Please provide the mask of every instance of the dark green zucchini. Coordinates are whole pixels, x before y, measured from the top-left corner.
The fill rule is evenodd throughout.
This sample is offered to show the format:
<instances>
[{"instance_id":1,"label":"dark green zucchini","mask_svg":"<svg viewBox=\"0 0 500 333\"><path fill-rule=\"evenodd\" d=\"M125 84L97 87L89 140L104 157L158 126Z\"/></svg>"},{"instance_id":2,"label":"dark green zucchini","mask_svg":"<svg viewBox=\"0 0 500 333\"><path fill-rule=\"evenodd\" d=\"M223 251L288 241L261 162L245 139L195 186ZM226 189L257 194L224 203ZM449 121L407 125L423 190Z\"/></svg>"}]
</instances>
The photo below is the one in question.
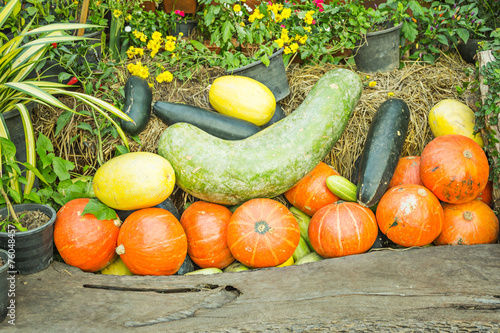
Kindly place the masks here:
<instances>
[{"instance_id":1,"label":"dark green zucchini","mask_svg":"<svg viewBox=\"0 0 500 333\"><path fill-rule=\"evenodd\" d=\"M173 214L179 221L181 217L181 215L176 207L170 198L166 198L163 202L153 207L165 209L166 210ZM131 214L137 210L115 210L119 218L123 221Z\"/></svg>"},{"instance_id":2,"label":"dark green zucchini","mask_svg":"<svg viewBox=\"0 0 500 333\"><path fill-rule=\"evenodd\" d=\"M187 253L185 259L180 269L174 274L177 275L183 275L190 272L195 271L193 270L198 269L198 266L195 265L188 254Z\"/></svg>"},{"instance_id":3,"label":"dark green zucchini","mask_svg":"<svg viewBox=\"0 0 500 333\"><path fill-rule=\"evenodd\" d=\"M281 106L277 103L276 102L276 106L275 111L272 118L271 118L269 122L259 127L262 129L264 129L281 120L282 118L283 120L286 116Z\"/></svg>"},{"instance_id":4,"label":"dark green zucchini","mask_svg":"<svg viewBox=\"0 0 500 333\"><path fill-rule=\"evenodd\" d=\"M134 123L120 119L121 126L124 132L130 135L136 135L143 131L147 125L151 116L152 92L147 81L138 76L130 76L127 81L124 88L125 94L125 103L123 111L125 113L134 120Z\"/></svg>"},{"instance_id":5,"label":"dark green zucchini","mask_svg":"<svg viewBox=\"0 0 500 333\"><path fill-rule=\"evenodd\" d=\"M233 117L203 109L198 107L177 103L173 103L158 101L153 106L153 112L158 118L169 126L181 122L191 124L216 137L227 140L239 140L247 138L260 131L260 127L247 121Z\"/></svg>"},{"instance_id":6,"label":"dark green zucchini","mask_svg":"<svg viewBox=\"0 0 500 333\"><path fill-rule=\"evenodd\" d=\"M403 100L397 99L390 99L381 104L373 118L367 136L361 157L359 168L356 197L359 204L369 207L377 203L386 191L388 187L398 162L406 137L410 119L410 112L408 106Z\"/></svg>"}]
</instances>

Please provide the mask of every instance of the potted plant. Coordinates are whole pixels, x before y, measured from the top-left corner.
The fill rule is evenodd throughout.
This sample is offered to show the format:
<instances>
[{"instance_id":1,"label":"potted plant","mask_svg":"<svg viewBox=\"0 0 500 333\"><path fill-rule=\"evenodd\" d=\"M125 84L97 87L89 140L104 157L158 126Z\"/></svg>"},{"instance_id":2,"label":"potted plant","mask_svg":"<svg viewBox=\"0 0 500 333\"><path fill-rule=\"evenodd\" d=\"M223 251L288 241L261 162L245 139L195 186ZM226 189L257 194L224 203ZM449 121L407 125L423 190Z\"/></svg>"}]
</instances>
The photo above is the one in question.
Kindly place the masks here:
<instances>
[{"instance_id":1,"label":"potted plant","mask_svg":"<svg viewBox=\"0 0 500 333\"><path fill-rule=\"evenodd\" d=\"M15 158L16 149L14 144L8 138L0 137L0 155L2 172L0 172L0 205L4 208L0 208L0 248L11 251L14 255L10 271L16 271L22 274L31 274L47 268L53 257L53 227L56 217L56 210L70 200L81 197L93 197L87 187L87 179L77 178L71 179L70 171L76 166L72 163L54 155L52 145L49 139L40 133L35 147L39 158L36 168L27 163L20 162ZM39 189L34 189L27 194L19 190L19 183L26 183L26 179L20 174L20 165L24 165L39 178L41 184Z\"/></svg>"},{"instance_id":2,"label":"potted plant","mask_svg":"<svg viewBox=\"0 0 500 333\"><path fill-rule=\"evenodd\" d=\"M418 2L406 0L402 1L390 0L377 6L367 8L363 5L363 1L356 1L347 2L344 10L345 16L345 21L348 22L350 27L349 32L359 38L353 51L355 64L358 70L362 72L389 72L398 68L400 59L401 31L404 30L404 37L413 42L416 31L416 25L414 21L410 20L410 16L407 12L409 8L413 11L420 11L421 7Z\"/></svg>"},{"instance_id":3,"label":"potted plant","mask_svg":"<svg viewBox=\"0 0 500 333\"><path fill-rule=\"evenodd\" d=\"M6 250L0 249L0 324L4 321L6 317L8 312L9 298L9 282L8 278L9 264L9 255Z\"/></svg>"},{"instance_id":4,"label":"potted plant","mask_svg":"<svg viewBox=\"0 0 500 333\"><path fill-rule=\"evenodd\" d=\"M125 120L131 121L130 117L109 103L89 95L73 90L71 86L40 80L28 78L29 73L41 62L48 49L55 43L60 43L86 39L87 38L65 34L65 30L94 27L84 24L52 24L29 30L34 18L24 28L19 35L8 41L0 51L0 57L3 61L10 62L8 66L3 66L0 70L2 77L0 81L0 88L2 95L0 102L0 118L8 117L9 112L14 113L23 124L24 131L10 132L4 121L0 121L0 137L9 137L15 142L14 137L18 135L25 136L20 141L26 143L26 161L33 169L36 164L35 143L36 136L31 121L30 114L26 106L31 102L35 102L60 108L72 112L76 112L58 100L55 96L70 96L89 106L102 114L114 124L120 136L128 149L128 139L117 123L109 116L108 112L113 114ZM11 0L0 12L0 28L17 4L20 0ZM26 172L26 183L24 187L24 193L29 195L35 180L35 174L29 168ZM25 38L31 38L31 41L25 42ZM40 34L38 38L32 37Z\"/></svg>"}]
</instances>

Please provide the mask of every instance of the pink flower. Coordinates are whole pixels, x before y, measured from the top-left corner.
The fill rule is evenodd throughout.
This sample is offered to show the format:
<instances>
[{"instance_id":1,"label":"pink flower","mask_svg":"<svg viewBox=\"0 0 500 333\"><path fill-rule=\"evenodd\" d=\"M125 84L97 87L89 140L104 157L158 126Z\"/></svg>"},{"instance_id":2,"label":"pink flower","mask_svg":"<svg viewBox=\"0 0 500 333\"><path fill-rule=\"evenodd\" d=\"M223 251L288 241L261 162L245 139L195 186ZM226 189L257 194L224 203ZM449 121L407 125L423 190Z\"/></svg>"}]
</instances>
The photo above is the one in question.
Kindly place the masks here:
<instances>
[{"instance_id":1,"label":"pink flower","mask_svg":"<svg viewBox=\"0 0 500 333\"><path fill-rule=\"evenodd\" d=\"M313 19L312 24L313 25L317 22Z\"/></svg>"},{"instance_id":2,"label":"pink flower","mask_svg":"<svg viewBox=\"0 0 500 333\"><path fill-rule=\"evenodd\" d=\"M179 15L183 17L185 17L185 13L184 12L179 10L175 10L175 12L174 13Z\"/></svg>"},{"instance_id":3,"label":"pink flower","mask_svg":"<svg viewBox=\"0 0 500 333\"><path fill-rule=\"evenodd\" d=\"M271 6L272 4L272 2L270 1L268 1L268 5Z\"/></svg>"},{"instance_id":4,"label":"pink flower","mask_svg":"<svg viewBox=\"0 0 500 333\"><path fill-rule=\"evenodd\" d=\"M286 29L286 27L283 23L280 27L284 29L285 27Z\"/></svg>"}]
</instances>

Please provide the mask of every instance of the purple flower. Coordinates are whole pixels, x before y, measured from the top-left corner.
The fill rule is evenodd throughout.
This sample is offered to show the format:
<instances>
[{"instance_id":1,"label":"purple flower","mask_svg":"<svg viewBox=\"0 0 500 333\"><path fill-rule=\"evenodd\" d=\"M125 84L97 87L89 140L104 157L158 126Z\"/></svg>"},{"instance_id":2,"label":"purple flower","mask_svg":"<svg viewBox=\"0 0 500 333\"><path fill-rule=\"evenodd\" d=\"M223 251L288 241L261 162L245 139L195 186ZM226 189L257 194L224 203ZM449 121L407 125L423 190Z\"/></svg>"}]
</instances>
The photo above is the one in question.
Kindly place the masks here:
<instances>
[{"instance_id":1,"label":"purple flower","mask_svg":"<svg viewBox=\"0 0 500 333\"><path fill-rule=\"evenodd\" d=\"M457 6L457 3L455 3L453 7L454 10Z\"/></svg>"},{"instance_id":2,"label":"purple flower","mask_svg":"<svg viewBox=\"0 0 500 333\"><path fill-rule=\"evenodd\" d=\"M433 31L434 29L432 25L430 28L430 31Z\"/></svg>"},{"instance_id":3,"label":"purple flower","mask_svg":"<svg viewBox=\"0 0 500 333\"><path fill-rule=\"evenodd\" d=\"M475 14L474 10L473 13L472 11L470 15L473 16Z\"/></svg>"},{"instance_id":4,"label":"purple flower","mask_svg":"<svg viewBox=\"0 0 500 333\"><path fill-rule=\"evenodd\" d=\"M419 56L420 59L422 57L422 53L420 51Z\"/></svg>"},{"instance_id":5,"label":"purple flower","mask_svg":"<svg viewBox=\"0 0 500 333\"><path fill-rule=\"evenodd\" d=\"M438 25L439 27L438 23L435 27L435 29L438 29Z\"/></svg>"},{"instance_id":6,"label":"purple flower","mask_svg":"<svg viewBox=\"0 0 500 333\"><path fill-rule=\"evenodd\" d=\"M472 19L471 23L473 24L476 20L477 19Z\"/></svg>"}]
</instances>

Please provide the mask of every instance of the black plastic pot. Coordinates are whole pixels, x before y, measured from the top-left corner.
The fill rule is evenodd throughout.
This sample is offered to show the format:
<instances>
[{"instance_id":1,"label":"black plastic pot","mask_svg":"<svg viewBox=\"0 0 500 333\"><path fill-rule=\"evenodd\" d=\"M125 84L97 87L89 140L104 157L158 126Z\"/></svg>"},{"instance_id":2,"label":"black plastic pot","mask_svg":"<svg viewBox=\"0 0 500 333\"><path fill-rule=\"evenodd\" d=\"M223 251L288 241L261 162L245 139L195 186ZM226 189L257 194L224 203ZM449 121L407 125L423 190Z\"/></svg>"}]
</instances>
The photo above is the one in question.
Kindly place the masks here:
<instances>
[{"instance_id":1,"label":"black plastic pot","mask_svg":"<svg viewBox=\"0 0 500 333\"><path fill-rule=\"evenodd\" d=\"M23 275L32 274L44 270L49 266L53 259L53 234L54 224L56 217L56 213L54 209L48 205L38 204L20 204L14 206L15 213L19 213L26 210L30 211L39 210L49 216L50 220L44 225L34 229L23 232L17 231L12 238L8 232L0 232L0 248L9 251L15 255L12 259L15 269L9 269ZM4 217L7 216L7 207L0 209L0 216Z\"/></svg>"},{"instance_id":2,"label":"black plastic pot","mask_svg":"<svg viewBox=\"0 0 500 333\"><path fill-rule=\"evenodd\" d=\"M400 54L399 45L400 47L400 34L402 23L398 25L379 31L366 34L366 39L357 42L357 47L353 50L354 58L358 71L367 73L386 72L390 72L399 68Z\"/></svg>"},{"instance_id":3,"label":"black plastic pot","mask_svg":"<svg viewBox=\"0 0 500 333\"><path fill-rule=\"evenodd\" d=\"M170 32L172 36L178 36L181 31L183 35L183 37L187 37L194 33L198 23L196 20L187 20L184 22L185 21L177 22L176 25L175 29Z\"/></svg>"},{"instance_id":4,"label":"black plastic pot","mask_svg":"<svg viewBox=\"0 0 500 333\"><path fill-rule=\"evenodd\" d=\"M8 252L4 250L0 249L0 257L3 259L4 265L0 267L0 323L4 321L7 315L8 311L9 298L8 296L9 284L9 280L7 279L8 275L8 265L9 259Z\"/></svg>"},{"instance_id":5,"label":"black plastic pot","mask_svg":"<svg viewBox=\"0 0 500 333\"><path fill-rule=\"evenodd\" d=\"M235 75L248 77L260 82L269 88L273 94L277 102L283 99L290 94L290 90L286 74L286 70L284 64L282 55L284 49L280 49L269 57L270 62L268 67L262 61L258 61L231 71L226 71L226 75Z\"/></svg>"}]
</instances>

